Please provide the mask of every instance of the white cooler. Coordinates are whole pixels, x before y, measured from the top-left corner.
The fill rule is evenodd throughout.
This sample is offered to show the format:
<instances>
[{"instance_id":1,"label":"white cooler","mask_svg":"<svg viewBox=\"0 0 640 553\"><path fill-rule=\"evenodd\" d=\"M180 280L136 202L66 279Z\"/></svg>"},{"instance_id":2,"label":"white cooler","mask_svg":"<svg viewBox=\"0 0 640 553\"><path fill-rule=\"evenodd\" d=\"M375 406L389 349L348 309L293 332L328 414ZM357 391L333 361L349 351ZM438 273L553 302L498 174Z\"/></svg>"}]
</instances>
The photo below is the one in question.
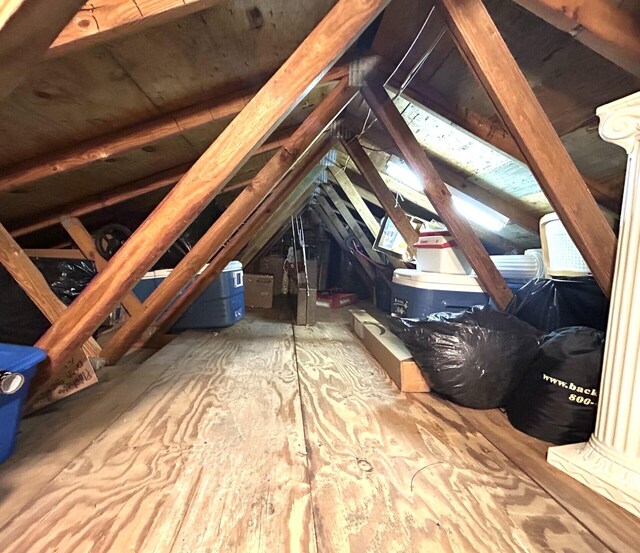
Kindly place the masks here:
<instances>
[{"instance_id":1,"label":"white cooler","mask_svg":"<svg viewBox=\"0 0 640 553\"><path fill-rule=\"evenodd\" d=\"M489 298L478 282L477 278L472 276L426 272L408 269L396 269L394 273L392 284L392 313L401 317L423 319L433 313L445 311L450 312L461 312L475 305L488 305Z\"/></svg>"},{"instance_id":2,"label":"white cooler","mask_svg":"<svg viewBox=\"0 0 640 553\"><path fill-rule=\"evenodd\" d=\"M471 273L471 267L448 231L428 231L420 233L419 241L414 245L416 252L416 266L419 271L439 273L456 274L465 275Z\"/></svg>"}]
</instances>

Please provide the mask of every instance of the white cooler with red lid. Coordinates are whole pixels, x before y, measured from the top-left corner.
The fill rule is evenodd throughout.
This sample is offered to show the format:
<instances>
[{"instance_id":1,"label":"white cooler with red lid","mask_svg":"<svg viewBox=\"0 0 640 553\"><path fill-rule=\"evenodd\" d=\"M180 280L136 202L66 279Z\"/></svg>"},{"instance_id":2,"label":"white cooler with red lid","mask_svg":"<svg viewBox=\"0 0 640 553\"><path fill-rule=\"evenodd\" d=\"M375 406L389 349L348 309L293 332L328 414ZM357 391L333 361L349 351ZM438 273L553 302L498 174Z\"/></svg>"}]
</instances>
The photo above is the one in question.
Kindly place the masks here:
<instances>
[{"instance_id":1,"label":"white cooler with red lid","mask_svg":"<svg viewBox=\"0 0 640 553\"><path fill-rule=\"evenodd\" d=\"M450 233L444 229L439 231L431 231L421 232L418 242L414 246L416 253L416 264L419 271L450 274L470 274L471 268L467 260L457 246Z\"/></svg>"}]
</instances>

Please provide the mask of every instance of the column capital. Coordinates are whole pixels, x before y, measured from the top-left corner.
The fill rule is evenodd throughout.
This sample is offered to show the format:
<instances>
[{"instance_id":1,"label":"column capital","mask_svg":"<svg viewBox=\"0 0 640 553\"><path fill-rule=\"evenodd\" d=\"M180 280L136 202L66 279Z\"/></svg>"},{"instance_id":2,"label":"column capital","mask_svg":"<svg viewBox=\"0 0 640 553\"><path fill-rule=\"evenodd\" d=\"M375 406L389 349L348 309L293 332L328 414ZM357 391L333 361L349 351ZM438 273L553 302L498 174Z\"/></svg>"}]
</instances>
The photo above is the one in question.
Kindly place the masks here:
<instances>
[{"instance_id":1,"label":"column capital","mask_svg":"<svg viewBox=\"0 0 640 553\"><path fill-rule=\"evenodd\" d=\"M633 152L636 146L640 141L640 91L634 94L602 106L596 110L596 115L600 118L599 133L603 140L623 147L629 155Z\"/></svg>"}]
</instances>

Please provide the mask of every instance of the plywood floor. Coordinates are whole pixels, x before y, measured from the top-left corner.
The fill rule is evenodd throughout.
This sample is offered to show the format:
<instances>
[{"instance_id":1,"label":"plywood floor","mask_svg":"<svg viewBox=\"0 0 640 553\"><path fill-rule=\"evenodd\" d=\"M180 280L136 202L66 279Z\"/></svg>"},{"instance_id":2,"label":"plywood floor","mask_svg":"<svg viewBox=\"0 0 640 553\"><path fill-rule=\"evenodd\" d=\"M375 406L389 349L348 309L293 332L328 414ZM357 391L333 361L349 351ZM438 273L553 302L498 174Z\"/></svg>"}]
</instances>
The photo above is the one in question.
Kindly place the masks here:
<instances>
[{"instance_id":1,"label":"plywood floor","mask_svg":"<svg viewBox=\"0 0 640 553\"><path fill-rule=\"evenodd\" d=\"M344 311L326 316L316 327L292 327L285 313L255 314L222 333L187 333L140 365L134 359L103 374L102 383L42 414L24 420L17 454L0 468L0 540L3 552L254 552L386 552L637 551L640 531L632 516L616 518L616 508L601 503L609 530L587 528L578 509L550 489L553 485L500 452L498 441L506 439L499 423L478 419L432 396L401 395L349 330Z\"/></svg>"}]
</instances>

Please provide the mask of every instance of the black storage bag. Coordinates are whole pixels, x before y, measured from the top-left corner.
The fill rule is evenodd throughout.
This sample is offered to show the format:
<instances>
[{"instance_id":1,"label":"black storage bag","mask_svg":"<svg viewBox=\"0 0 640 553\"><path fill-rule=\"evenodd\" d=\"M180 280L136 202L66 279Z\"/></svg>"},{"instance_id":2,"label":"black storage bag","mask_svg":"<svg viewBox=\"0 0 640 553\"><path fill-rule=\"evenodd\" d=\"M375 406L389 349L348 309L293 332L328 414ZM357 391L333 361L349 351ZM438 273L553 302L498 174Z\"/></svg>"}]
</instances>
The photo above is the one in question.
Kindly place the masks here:
<instances>
[{"instance_id":1,"label":"black storage bag","mask_svg":"<svg viewBox=\"0 0 640 553\"><path fill-rule=\"evenodd\" d=\"M566 444L586 441L594 430L604 349L604 333L585 327L569 327L549 334L545 339L530 369L512 395L506 406L507 418L516 429L535 437L556 444Z\"/></svg>"},{"instance_id":2,"label":"black storage bag","mask_svg":"<svg viewBox=\"0 0 640 553\"><path fill-rule=\"evenodd\" d=\"M50 326L49 322L27 295L4 268L0 266L0 342L21 345L33 345L46 331ZM52 290L61 301L68 305L80 294L96 273L95 266L92 261L41 258L33 259L34 263L41 272Z\"/></svg>"},{"instance_id":3,"label":"black storage bag","mask_svg":"<svg viewBox=\"0 0 640 553\"><path fill-rule=\"evenodd\" d=\"M421 370L427 375L432 391L460 405L475 408L493 408L502 406L528 369L538 349L540 333L534 328L513 316L486 306L473 308L461 313L437 313L421 321L391 317L391 329L407 346Z\"/></svg>"},{"instance_id":4,"label":"black storage bag","mask_svg":"<svg viewBox=\"0 0 640 553\"><path fill-rule=\"evenodd\" d=\"M590 277L571 278L536 279L529 282L515 292L515 297L508 307L507 311L542 331L546 333L562 328L574 326L585 326L606 332L609 307L609 302L594 279Z\"/></svg>"}]
</instances>

